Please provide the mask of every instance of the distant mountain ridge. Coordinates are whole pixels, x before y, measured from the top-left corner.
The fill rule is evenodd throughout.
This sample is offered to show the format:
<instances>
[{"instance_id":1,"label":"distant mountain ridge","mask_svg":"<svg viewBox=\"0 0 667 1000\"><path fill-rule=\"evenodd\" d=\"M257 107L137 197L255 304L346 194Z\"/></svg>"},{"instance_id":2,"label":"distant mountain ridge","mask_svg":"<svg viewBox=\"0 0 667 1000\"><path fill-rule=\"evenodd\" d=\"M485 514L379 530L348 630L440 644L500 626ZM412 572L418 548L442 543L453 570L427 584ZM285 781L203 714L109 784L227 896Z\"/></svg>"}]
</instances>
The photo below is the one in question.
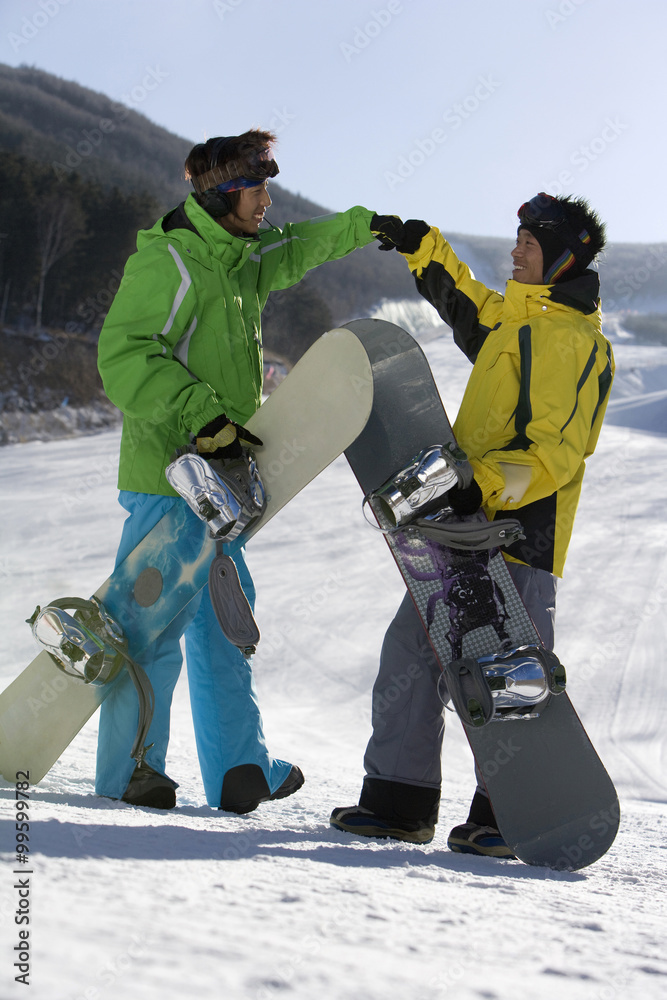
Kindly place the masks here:
<instances>
[{"instance_id":1,"label":"distant mountain ridge","mask_svg":"<svg viewBox=\"0 0 667 1000\"><path fill-rule=\"evenodd\" d=\"M30 66L10 67L0 63L0 151L17 153L53 166L55 171L75 170L84 178L106 187L115 186L126 192L150 194L164 211L181 201L191 189L183 178L183 161L193 142L156 125L138 111L97 92ZM417 298L413 280L398 255L377 253L373 245L354 254L351 259L318 269L306 279L314 290L325 295L335 322L343 321L386 298ZM667 244L620 243L609 246L600 268L604 309L645 313L667 313ZM462 259L468 263L480 281L502 290L510 274L510 256L513 239L473 236L447 232L445 219L428 220L440 227ZM286 221L298 221L331 211L273 183L271 221L282 228ZM383 196L377 209L391 212L390 200Z\"/></svg>"},{"instance_id":2,"label":"distant mountain ridge","mask_svg":"<svg viewBox=\"0 0 667 1000\"><path fill-rule=\"evenodd\" d=\"M183 178L183 163L194 142L172 134L138 112L93 91L30 66L14 68L0 63L0 152L20 155L51 167L58 178L74 171L85 180L105 188L114 188L136 195L150 194L162 213L182 201L192 189ZM308 287L326 300L334 322L341 322L368 311L374 303L387 296L416 297L413 280L398 256L377 253L375 245L356 252L352 258L321 267L307 276ZM277 227L328 213L331 209L317 205L272 182L270 220ZM156 219L147 217L145 224L150 226Z\"/></svg>"},{"instance_id":3,"label":"distant mountain ridge","mask_svg":"<svg viewBox=\"0 0 667 1000\"><path fill-rule=\"evenodd\" d=\"M187 193L187 185L182 178L184 158L191 144L155 125L143 115L103 95L35 68L24 66L15 68L0 64L0 147L3 151L18 153L53 166L56 175L74 170L87 180L137 193L148 191L165 209Z\"/></svg>"}]
</instances>

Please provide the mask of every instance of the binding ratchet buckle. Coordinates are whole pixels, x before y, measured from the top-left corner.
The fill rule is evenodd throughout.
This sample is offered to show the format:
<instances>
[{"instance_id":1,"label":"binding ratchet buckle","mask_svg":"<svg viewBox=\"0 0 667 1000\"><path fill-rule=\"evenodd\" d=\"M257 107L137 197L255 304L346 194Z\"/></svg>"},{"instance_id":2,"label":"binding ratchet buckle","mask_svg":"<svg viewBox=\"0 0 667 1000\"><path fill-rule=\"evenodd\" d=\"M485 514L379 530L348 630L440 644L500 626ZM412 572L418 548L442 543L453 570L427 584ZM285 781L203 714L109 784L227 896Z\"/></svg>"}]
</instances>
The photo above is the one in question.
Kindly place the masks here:
<instances>
[{"instance_id":1,"label":"binding ratchet buckle","mask_svg":"<svg viewBox=\"0 0 667 1000\"><path fill-rule=\"evenodd\" d=\"M445 494L457 485L468 486L472 478L472 470L463 451L453 444L447 445L435 445L425 449L415 456L407 466L393 476L379 488L364 498L364 508L367 503L372 503L389 525L388 531L392 531L408 523L419 515L425 515L447 505Z\"/></svg>"},{"instance_id":2,"label":"binding ratchet buckle","mask_svg":"<svg viewBox=\"0 0 667 1000\"><path fill-rule=\"evenodd\" d=\"M483 518L479 521L469 518L460 522L447 517L452 514L447 498L448 492L458 486L465 488L471 484L473 471L464 452L454 442L444 445L434 445L417 454L408 465L393 476L379 488L364 497L362 509L367 522L387 535L403 530L411 531L416 530L426 538L449 548L471 551L484 550L505 546L525 537L520 523L515 519L506 519L490 522ZM366 504L374 511L379 525L374 524L366 514Z\"/></svg>"},{"instance_id":3,"label":"binding ratchet buckle","mask_svg":"<svg viewBox=\"0 0 667 1000\"><path fill-rule=\"evenodd\" d=\"M444 666L447 687L457 712L464 723L478 728L490 722L537 718L550 697L564 692L566 685L566 670L553 652L537 645L521 645L500 653L486 655L478 658L466 657L452 661Z\"/></svg>"},{"instance_id":4,"label":"binding ratchet buckle","mask_svg":"<svg viewBox=\"0 0 667 1000\"><path fill-rule=\"evenodd\" d=\"M200 519L207 523L211 537L229 542L236 538L262 515L266 506L266 497L264 488L258 472L255 459L251 452L245 450L244 457L228 461L204 458L195 452L187 451L174 460L167 468L165 474L170 484Z\"/></svg>"}]
</instances>

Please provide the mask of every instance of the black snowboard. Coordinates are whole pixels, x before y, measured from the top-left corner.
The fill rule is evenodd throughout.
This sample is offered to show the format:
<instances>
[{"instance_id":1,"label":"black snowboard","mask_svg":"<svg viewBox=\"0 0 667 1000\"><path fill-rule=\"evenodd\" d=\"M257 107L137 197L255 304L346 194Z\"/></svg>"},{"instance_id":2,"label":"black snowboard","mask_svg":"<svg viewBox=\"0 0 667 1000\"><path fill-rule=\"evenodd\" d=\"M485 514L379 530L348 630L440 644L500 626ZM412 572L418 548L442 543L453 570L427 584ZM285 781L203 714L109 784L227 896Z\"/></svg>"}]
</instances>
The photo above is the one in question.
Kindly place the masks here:
<instances>
[{"instance_id":1,"label":"black snowboard","mask_svg":"<svg viewBox=\"0 0 667 1000\"><path fill-rule=\"evenodd\" d=\"M536 717L496 721L478 727L462 722L495 812L501 834L515 855L526 863L567 871L582 868L598 860L613 842L619 823L619 805L614 787L566 694L550 695ZM441 665L459 657L477 657L499 652L506 645L540 645L539 636L517 593L500 550L465 552L448 548L414 531L385 535ZM360 320L347 324L366 348L373 370L374 396L372 413L364 431L345 454L366 496L381 486L425 448L455 440L425 355L413 338L403 330L384 321Z\"/></svg>"}]
</instances>

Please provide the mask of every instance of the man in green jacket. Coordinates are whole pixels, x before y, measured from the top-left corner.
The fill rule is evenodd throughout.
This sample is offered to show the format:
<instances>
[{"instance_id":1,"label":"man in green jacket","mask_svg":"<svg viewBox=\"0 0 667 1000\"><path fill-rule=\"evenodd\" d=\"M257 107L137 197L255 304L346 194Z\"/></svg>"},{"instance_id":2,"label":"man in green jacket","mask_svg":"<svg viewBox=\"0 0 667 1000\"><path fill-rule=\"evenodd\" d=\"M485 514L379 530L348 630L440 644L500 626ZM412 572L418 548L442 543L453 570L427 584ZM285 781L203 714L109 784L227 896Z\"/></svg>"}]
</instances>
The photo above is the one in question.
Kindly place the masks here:
<instances>
[{"instance_id":1,"label":"man in green jacket","mask_svg":"<svg viewBox=\"0 0 667 1000\"><path fill-rule=\"evenodd\" d=\"M587 459L596 447L614 373L611 345L602 334L598 274L587 267L605 247L605 227L583 199L554 198L542 193L520 207L512 276L503 295L483 285L457 256L439 230L421 221L382 217L374 222L387 249L396 248L406 259L421 294L435 307L474 366L453 429L473 468L474 478L468 489L450 491L447 502L459 514L474 513L481 505L490 519L512 512L524 526L525 538L506 549L507 567L546 647L553 649L556 583L563 569ZM373 698L373 729L364 760L366 774L358 806L334 808L330 822L338 829L366 836L425 843L433 839L440 798L444 712L438 696L439 668L408 594L385 636ZM467 822L452 829L447 842L453 851L510 857L479 775ZM387 709L385 695L397 676L406 676L407 664L412 682Z\"/></svg>"},{"instance_id":2,"label":"man in green jacket","mask_svg":"<svg viewBox=\"0 0 667 1000\"><path fill-rule=\"evenodd\" d=\"M119 473L120 503L128 512L117 557L120 563L174 503L182 503L164 475L175 449L196 441L199 451L209 457L226 457L239 448L238 429L261 404L263 367L260 315L270 292L296 284L314 266L340 258L373 240L370 224L373 213L361 207L277 229L259 229L271 200L266 185L279 170L272 156L274 134L253 129L239 136L214 138L191 149L185 170L195 189L187 200L137 237L137 252L128 260L120 287L104 323L99 342L99 368L107 395L124 414ZM130 752L136 729L136 695L128 677L117 683L101 707L96 786L98 794L140 805L173 808L177 784L165 774L171 698L182 664L179 639L185 634L189 686L198 754L208 804L238 813L250 812L261 802L290 795L304 783L300 768L268 755L250 666L246 658L222 636L206 588L169 627L141 661L155 690L155 706L145 762L135 768ZM244 591L252 605L254 590L241 550L232 543L224 549L234 557Z\"/></svg>"}]
</instances>

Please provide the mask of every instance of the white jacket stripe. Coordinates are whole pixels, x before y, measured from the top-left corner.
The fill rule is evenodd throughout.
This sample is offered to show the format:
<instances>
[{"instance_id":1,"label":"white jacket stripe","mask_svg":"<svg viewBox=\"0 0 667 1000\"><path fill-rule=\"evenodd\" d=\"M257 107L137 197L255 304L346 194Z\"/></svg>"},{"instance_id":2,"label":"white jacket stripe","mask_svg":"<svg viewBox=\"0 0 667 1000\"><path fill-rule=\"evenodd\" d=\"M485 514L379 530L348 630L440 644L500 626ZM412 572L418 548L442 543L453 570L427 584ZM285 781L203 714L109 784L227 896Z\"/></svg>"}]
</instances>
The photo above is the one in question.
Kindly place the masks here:
<instances>
[{"instance_id":1,"label":"white jacket stripe","mask_svg":"<svg viewBox=\"0 0 667 1000\"><path fill-rule=\"evenodd\" d=\"M170 314L160 335L165 337L169 334L179 308L182 303L189 288L192 283L192 279L183 261L172 244L168 244L168 249L174 260L181 276L181 283L178 289L171 308Z\"/></svg>"}]
</instances>

